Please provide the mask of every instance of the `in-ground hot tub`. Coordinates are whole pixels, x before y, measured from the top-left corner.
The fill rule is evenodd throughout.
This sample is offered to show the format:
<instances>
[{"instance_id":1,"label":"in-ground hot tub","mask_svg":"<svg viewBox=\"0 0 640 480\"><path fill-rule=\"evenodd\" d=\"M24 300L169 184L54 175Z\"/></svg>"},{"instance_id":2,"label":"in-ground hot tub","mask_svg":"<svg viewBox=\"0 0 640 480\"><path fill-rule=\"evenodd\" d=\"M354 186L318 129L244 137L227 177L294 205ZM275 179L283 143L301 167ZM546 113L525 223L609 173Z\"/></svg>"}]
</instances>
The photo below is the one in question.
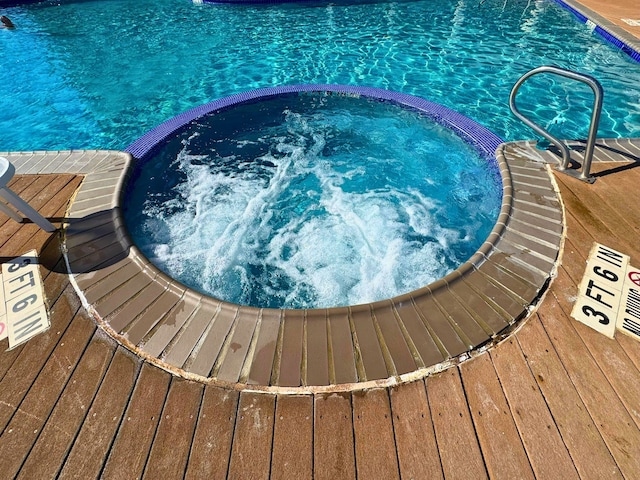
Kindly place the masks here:
<instances>
[{"instance_id":1,"label":"in-ground hot tub","mask_svg":"<svg viewBox=\"0 0 640 480\"><path fill-rule=\"evenodd\" d=\"M68 212L64 243L68 268L84 305L110 335L139 355L180 375L224 386L282 392L331 391L386 385L421 377L467 357L469 352L507 335L515 321L526 316L544 290L555 267L563 227L561 207L546 166L521 155L478 124L450 110L418 98L375 89L337 86L311 85L258 90L219 100L188 112L157 127L122 152L107 151L60 154L61 161L87 165L87 175ZM502 185L499 217L484 242L468 259L442 278L400 294L381 293L383 299L355 305L308 308L276 308L249 306L201 293L158 270L131 240L120 211L131 202L123 192L145 182L143 173L168 151L170 162L154 171L168 187L147 198L152 215L131 228L161 222L158 231L166 230L164 216L174 210L187 218L185 232L210 225L196 220L206 211L198 205L222 199L227 203L204 216L240 218L231 207L238 190L244 217L263 219L235 236L215 235L214 240L237 238L245 242L262 238L261 227L285 211L314 212L310 218L294 224L302 231L307 224L322 244L311 249L312 256L331 264L335 235L325 234L324 224L313 223L338 201L350 196L377 199L370 208L342 208L342 212L362 212L357 233L390 218L415 242L442 248L443 241L430 242L420 221L441 215L437 205L468 197L475 206L481 203L476 191L452 189L456 194L410 204L423 197L419 180L432 177L419 169L424 153L415 137L442 126L459 135L458 146L479 160L470 175L444 173L445 180L461 176L463 184L494 183L498 166ZM172 162L193 176L222 181L199 185L194 209L185 208L174 200L163 200L167 189L191 196L189 175L162 177ZM295 185L285 196L298 199L285 207L267 209L265 192L288 191L271 185ZM405 143L420 154L408 171L395 169L400 160L389 160ZM370 180L365 173L368 162L354 166L349 158L357 155L369 159L371 144L375 153L386 152ZM275 182L296 165L306 174L284 182ZM333 127L356 124L358 133L345 136ZM411 191L403 191L392 179L412 178ZM236 187L248 178L260 180L246 192ZM279 246L265 257L283 255L285 242L267 241ZM215 128L207 121L216 116L230 120ZM404 200L384 206L376 195ZM419 128L396 122L405 117L418 121ZM389 270L380 285L391 284L396 271ZM190 239L197 260L207 255ZM399 124L401 135L393 141L386 137ZM315 118L330 118L318 132ZM322 108L339 105L337 112L349 111L347 116ZM421 264L406 274L399 268L399 276L411 277ZM366 241L353 251L368 251ZM311 166L309 159L318 160L324 167ZM377 111L391 112L383 121ZM343 269L347 278L356 267ZM154 239L162 252L169 248ZM295 257L293 246L284 257ZM232 274L250 269L237 266ZM384 228L375 230L381 236L388 234ZM241 160L243 151L254 153ZM362 107L366 113L352 117ZM246 208L255 201L260 208ZM313 198L323 200L311 207ZM277 135L262 135L272 129ZM222 258L223 248L213 258Z\"/></svg>"},{"instance_id":2,"label":"in-ground hot tub","mask_svg":"<svg viewBox=\"0 0 640 480\"><path fill-rule=\"evenodd\" d=\"M124 218L135 243L159 269L193 289L231 303L266 308L325 308L369 303L408 293L447 275L471 257L490 234L501 209L502 179L493 153L500 140L475 123L443 107L418 98L370 88L312 85L263 90L215 102L164 124L167 131L137 164L125 195Z\"/></svg>"}]
</instances>

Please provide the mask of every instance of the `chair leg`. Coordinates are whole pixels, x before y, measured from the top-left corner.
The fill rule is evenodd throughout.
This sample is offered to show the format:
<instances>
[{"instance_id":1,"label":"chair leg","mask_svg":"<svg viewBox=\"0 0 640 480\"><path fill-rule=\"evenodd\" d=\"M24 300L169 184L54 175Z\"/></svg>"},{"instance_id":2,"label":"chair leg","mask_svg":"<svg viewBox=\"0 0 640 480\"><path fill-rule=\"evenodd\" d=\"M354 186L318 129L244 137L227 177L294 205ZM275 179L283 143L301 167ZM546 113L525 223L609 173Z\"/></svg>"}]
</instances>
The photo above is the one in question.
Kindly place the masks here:
<instances>
[{"instance_id":1,"label":"chair leg","mask_svg":"<svg viewBox=\"0 0 640 480\"><path fill-rule=\"evenodd\" d=\"M0 189L0 197L4 198L7 202L11 204L20 212L35 223L39 227L47 232L55 232L57 229L46 219L32 207L8 188L6 187ZM12 218L16 218L12 216Z\"/></svg>"},{"instance_id":2,"label":"chair leg","mask_svg":"<svg viewBox=\"0 0 640 480\"><path fill-rule=\"evenodd\" d=\"M5 203L0 201L0 210L15 221L22 224L23 218L7 206Z\"/></svg>"}]
</instances>

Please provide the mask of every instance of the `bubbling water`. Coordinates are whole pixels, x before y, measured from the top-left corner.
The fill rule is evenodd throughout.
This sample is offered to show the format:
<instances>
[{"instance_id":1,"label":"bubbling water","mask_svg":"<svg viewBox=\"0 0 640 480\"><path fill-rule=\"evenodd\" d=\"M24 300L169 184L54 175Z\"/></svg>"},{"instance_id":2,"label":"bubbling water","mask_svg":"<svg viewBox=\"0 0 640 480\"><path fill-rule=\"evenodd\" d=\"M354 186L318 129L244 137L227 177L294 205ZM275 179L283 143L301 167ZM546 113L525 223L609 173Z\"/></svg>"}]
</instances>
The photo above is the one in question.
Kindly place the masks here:
<instances>
[{"instance_id":1,"label":"bubbling water","mask_svg":"<svg viewBox=\"0 0 640 480\"><path fill-rule=\"evenodd\" d=\"M368 303L411 291L444 276L469 257L485 239L496 220L502 198L497 175L476 152L447 129L412 111L371 100L301 94L293 99L273 99L257 105L241 106L239 112L223 113L201 120L172 143L173 147L160 154L169 164L158 161L144 167L130 190L125 216L135 242L160 269L195 289L230 302L261 307L286 308L316 308Z\"/></svg>"}]
</instances>

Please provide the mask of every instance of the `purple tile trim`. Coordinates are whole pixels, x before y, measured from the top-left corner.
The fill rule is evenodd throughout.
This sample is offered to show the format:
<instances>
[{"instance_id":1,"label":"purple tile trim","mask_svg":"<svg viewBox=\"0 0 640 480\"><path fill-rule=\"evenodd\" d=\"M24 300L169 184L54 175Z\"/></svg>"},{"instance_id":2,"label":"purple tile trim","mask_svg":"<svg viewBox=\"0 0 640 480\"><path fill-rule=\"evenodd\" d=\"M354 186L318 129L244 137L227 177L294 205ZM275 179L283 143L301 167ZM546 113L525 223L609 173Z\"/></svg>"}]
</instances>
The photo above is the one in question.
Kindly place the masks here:
<instances>
[{"instance_id":1,"label":"purple tile trim","mask_svg":"<svg viewBox=\"0 0 640 480\"><path fill-rule=\"evenodd\" d=\"M616 47L620 49L626 54L636 61L640 63L640 52L617 37L605 29L601 26L596 24L594 31L600 35L604 39ZM562 0L550 0L569 11L583 23L587 23L587 21L593 21L571 5Z\"/></svg>"},{"instance_id":2,"label":"purple tile trim","mask_svg":"<svg viewBox=\"0 0 640 480\"><path fill-rule=\"evenodd\" d=\"M329 92L346 95L360 96L394 103L423 113L442 125L449 128L495 164L495 152L502 139L478 123L446 107L415 96L376 88L355 86L306 84L264 88L241 93L227 97L196 107L170 119L151 130L128 146L125 151L140 160L144 160L170 137L196 119L210 113L230 108L241 104L254 102L280 95L296 94L302 92Z\"/></svg>"}]
</instances>

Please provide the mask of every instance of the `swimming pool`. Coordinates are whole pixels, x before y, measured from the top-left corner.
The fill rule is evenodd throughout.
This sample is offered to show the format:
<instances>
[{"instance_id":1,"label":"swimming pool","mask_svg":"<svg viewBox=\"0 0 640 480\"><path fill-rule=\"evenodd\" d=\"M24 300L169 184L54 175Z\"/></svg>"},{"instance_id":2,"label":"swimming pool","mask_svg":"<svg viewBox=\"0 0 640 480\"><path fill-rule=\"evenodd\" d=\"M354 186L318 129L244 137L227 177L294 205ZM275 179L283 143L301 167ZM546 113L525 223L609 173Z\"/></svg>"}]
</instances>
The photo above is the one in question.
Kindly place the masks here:
<instances>
[{"instance_id":1,"label":"swimming pool","mask_svg":"<svg viewBox=\"0 0 640 480\"><path fill-rule=\"evenodd\" d=\"M0 98L0 140L4 150L107 148L122 149L149 129L190 108L224 96L255 88L300 83L335 83L372 86L417 95L459 111L506 139L532 138L532 133L512 117L508 109L508 92L519 77L533 67L550 63L595 75L604 85L605 99L599 136L640 136L640 65L602 40L585 25L550 0L529 0L471 2L446 0L253 6L196 5L186 0L109 0L36 4L3 10L19 27L14 31L0 31L0 49L3 55L0 83L5 93ZM542 79L520 94L523 110L535 108L537 117L558 136L569 138L586 135L591 91L557 79Z\"/></svg>"},{"instance_id":2,"label":"swimming pool","mask_svg":"<svg viewBox=\"0 0 640 480\"><path fill-rule=\"evenodd\" d=\"M494 154L500 140L477 124L452 111L418 98L378 89L332 85L304 85L257 90L217 101L169 121L134 143L130 151L143 159L136 164L124 200L123 216L133 240L145 256L169 276L198 291L235 304L272 308L326 308L370 303L414 291L443 277L473 256L493 228L502 206L502 178Z\"/></svg>"}]
</instances>

